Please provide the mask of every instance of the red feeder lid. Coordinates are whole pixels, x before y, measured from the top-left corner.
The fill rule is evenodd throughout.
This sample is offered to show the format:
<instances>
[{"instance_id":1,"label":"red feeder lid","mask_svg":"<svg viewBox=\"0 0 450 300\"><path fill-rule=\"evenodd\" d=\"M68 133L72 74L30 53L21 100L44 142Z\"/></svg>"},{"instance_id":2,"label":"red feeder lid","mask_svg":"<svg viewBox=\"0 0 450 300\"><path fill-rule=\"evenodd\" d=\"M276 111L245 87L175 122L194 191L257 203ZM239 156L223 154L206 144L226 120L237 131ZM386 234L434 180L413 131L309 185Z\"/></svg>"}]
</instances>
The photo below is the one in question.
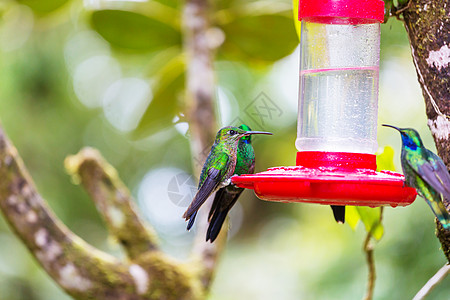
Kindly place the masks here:
<instances>
[{"instance_id":1,"label":"red feeder lid","mask_svg":"<svg viewBox=\"0 0 450 300\"><path fill-rule=\"evenodd\" d=\"M347 18L350 24L370 23L377 22L384 22L384 1L380 0L299 0L299 20L316 21L322 23L342 23L332 19L339 18Z\"/></svg>"},{"instance_id":2,"label":"red feeder lid","mask_svg":"<svg viewBox=\"0 0 450 300\"><path fill-rule=\"evenodd\" d=\"M297 164L302 163L303 165L296 166L271 168L264 172L231 177L233 183L240 187L254 189L256 195L262 200L282 202L302 202L329 205L343 205L366 206L374 207L388 205L393 207L410 205L415 199L417 194L415 188L407 187L404 183L404 176L398 173L387 171L376 172L375 155L368 154L306 151L297 153Z\"/></svg>"}]
</instances>

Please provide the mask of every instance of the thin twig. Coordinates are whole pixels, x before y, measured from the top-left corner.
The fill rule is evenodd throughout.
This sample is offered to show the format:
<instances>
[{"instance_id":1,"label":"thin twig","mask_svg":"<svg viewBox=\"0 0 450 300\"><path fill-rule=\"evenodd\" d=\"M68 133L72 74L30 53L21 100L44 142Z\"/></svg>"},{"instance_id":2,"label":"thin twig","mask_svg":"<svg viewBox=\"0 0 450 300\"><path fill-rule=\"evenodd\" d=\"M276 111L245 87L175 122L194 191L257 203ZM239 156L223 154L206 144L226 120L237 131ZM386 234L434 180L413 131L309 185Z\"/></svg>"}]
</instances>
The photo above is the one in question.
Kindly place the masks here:
<instances>
[{"instance_id":1,"label":"thin twig","mask_svg":"<svg viewBox=\"0 0 450 300\"><path fill-rule=\"evenodd\" d=\"M374 285L375 287L376 274L375 265L373 256L374 248L373 250L373 245L371 244L372 234L368 232L365 240L363 249L366 254L366 259L368 266L368 283L364 300L371 300L373 297Z\"/></svg>"},{"instance_id":2,"label":"thin twig","mask_svg":"<svg viewBox=\"0 0 450 300\"><path fill-rule=\"evenodd\" d=\"M409 0L408 3L401 5L401 7L395 7L397 6L392 5L391 9L392 15L394 15L398 20L403 21L403 20L400 16L405 10L409 9L410 5L411 2ZM398 5L400 6L400 4Z\"/></svg>"},{"instance_id":3,"label":"thin twig","mask_svg":"<svg viewBox=\"0 0 450 300\"><path fill-rule=\"evenodd\" d=\"M425 299L425 298L432 290L435 287L446 278L447 275L450 274L450 264L446 264L441 268L438 271L432 278L428 280L428 281L419 291L414 297L413 300L418 300Z\"/></svg>"},{"instance_id":4,"label":"thin twig","mask_svg":"<svg viewBox=\"0 0 450 300\"><path fill-rule=\"evenodd\" d=\"M363 249L366 254L366 258L368 266L368 283L366 293L363 300L369 300L373 299L373 296L376 278L376 271L374 259L374 247L371 242L373 236L370 230L367 234L364 244ZM380 225L383 219L383 215L384 207L380 206L380 215L379 223Z\"/></svg>"}]
</instances>

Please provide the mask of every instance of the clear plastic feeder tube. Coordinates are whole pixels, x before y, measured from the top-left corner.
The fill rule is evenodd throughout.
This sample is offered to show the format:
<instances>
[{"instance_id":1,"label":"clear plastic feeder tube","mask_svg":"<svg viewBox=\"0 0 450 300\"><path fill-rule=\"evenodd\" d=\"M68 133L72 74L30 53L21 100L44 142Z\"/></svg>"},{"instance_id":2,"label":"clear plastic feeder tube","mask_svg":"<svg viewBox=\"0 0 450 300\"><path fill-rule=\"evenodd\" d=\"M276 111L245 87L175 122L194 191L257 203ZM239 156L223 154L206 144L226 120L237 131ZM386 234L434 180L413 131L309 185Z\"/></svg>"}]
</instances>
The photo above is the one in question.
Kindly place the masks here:
<instances>
[{"instance_id":1,"label":"clear plastic feeder tube","mask_svg":"<svg viewBox=\"0 0 450 300\"><path fill-rule=\"evenodd\" d=\"M256 195L262 200L286 202L302 202L344 206L351 205L376 207L385 205L404 206L412 203L417 194L415 189L405 185L403 175L388 171L377 171L375 151L377 147L376 136L380 24L384 19L384 2L380 0L299 0L299 18L302 22L300 70L300 89L297 148L296 166L275 167L256 174L245 174L232 177L232 181L237 187L254 189Z\"/></svg>"},{"instance_id":2,"label":"clear plastic feeder tube","mask_svg":"<svg viewBox=\"0 0 450 300\"><path fill-rule=\"evenodd\" d=\"M346 22L343 18L327 18L325 23L314 21L302 20L300 50L300 68L298 130L296 146L299 151L317 151L367 153L374 154L377 149L376 135L378 99L380 35L380 23L375 21L371 23L358 24Z\"/></svg>"}]
</instances>

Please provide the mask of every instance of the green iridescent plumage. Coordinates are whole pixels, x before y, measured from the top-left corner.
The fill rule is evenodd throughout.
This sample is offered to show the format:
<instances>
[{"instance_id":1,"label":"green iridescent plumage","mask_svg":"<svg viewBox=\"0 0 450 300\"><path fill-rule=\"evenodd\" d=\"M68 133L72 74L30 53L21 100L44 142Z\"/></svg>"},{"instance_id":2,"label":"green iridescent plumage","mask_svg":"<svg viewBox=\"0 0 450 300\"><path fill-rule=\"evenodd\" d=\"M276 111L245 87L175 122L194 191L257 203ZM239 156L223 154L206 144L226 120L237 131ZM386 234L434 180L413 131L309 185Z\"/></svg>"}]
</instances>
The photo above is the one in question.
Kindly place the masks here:
<instances>
[{"instance_id":1,"label":"green iridescent plumage","mask_svg":"<svg viewBox=\"0 0 450 300\"><path fill-rule=\"evenodd\" d=\"M214 242L217 237L230 210L236 202L244 189L231 184L222 188L217 191L209 214L209 226L207 232L206 241ZM254 150L251 144L251 136L246 136L241 138L238 145L236 166L233 175L252 174L254 173L255 161L255 155ZM238 128L248 131L252 130L246 125L242 125Z\"/></svg>"},{"instance_id":2,"label":"green iridescent plumage","mask_svg":"<svg viewBox=\"0 0 450 300\"><path fill-rule=\"evenodd\" d=\"M255 155L254 150L251 144L251 136L247 136L240 139L238 146L237 155L237 161L234 173L234 175L239 175L253 173L254 169L255 161ZM245 125L241 125L240 128L250 128Z\"/></svg>"},{"instance_id":3,"label":"green iridescent plumage","mask_svg":"<svg viewBox=\"0 0 450 300\"><path fill-rule=\"evenodd\" d=\"M189 230L193 226L198 210L211 194L221 188L230 184L230 179L235 170L237 159L238 144L240 139L245 136L249 136L252 134L272 134L267 132L254 131L250 131L231 126L220 129L217 134L213 145L203 167L201 174L197 193L183 216L189 222L187 228Z\"/></svg>"},{"instance_id":4,"label":"green iridescent plumage","mask_svg":"<svg viewBox=\"0 0 450 300\"><path fill-rule=\"evenodd\" d=\"M450 200L450 175L446 167L441 158L429 150L425 148L418 132L411 128L398 128L394 126L383 124L385 126L393 128L399 131L401 135L402 141L401 163L405 179L407 185L415 188L418 194L424 198L443 227L448 230L450 229L450 216L443 203L442 198Z\"/></svg>"}]
</instances>

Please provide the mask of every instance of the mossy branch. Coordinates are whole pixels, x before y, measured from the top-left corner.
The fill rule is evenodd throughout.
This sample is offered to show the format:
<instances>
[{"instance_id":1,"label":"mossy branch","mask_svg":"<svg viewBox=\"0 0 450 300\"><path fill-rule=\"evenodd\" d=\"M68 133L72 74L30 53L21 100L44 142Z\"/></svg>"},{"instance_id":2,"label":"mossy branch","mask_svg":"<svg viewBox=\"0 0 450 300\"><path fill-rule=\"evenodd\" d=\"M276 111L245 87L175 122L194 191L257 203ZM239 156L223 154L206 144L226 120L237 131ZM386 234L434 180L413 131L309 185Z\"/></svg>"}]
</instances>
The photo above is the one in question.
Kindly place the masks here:
<instances>
[{"instance_id":1,"label":"mossy branch","mask_svg":"<svg viewBox=\"0 0 450 300\"><path fill-rule=\"evenodd\" d=\"M226 232L222 233L214 244L204 242L207 225L207 204L198 216L197 237L192 253L192 260L188 263L180 263L172 260L158 249L156 235L151 227L147 226L138 215L129 192L120 180L114 168L107 163L96 150L87 148L66 159L66 167L70 174L84 186L94 201L111 234L116 237L124 248L129 259L122 261L93 247L71 232L53 213L38 193L22 161L14 147L0 126L0 208L13 229L26 245L48 274L70 295L77 299L203 299L207 293L221 252L226 240ZM188 57L187 72L186 104L191 134L191 149L194 155L203 152L214 138L217 129L214 108L215 81L212 64L214 51L219 45L211 46L210 40L209 5L208 0L187 0L184 7L183 19L184 25L184 47ZM199 175L200 169L196 166L195 174Z\"/></svg>"},{"instance_id":2,"label":"mossy branch","mask_svg":"<svg viewBox=\"0 0 450 300\"><path fill-rule=\"evenodd\" d=\"M80 182L87 191L95 203L98 210L105 222L111 234L118 240L125 250L130 259L135 259L140 255L149 251L157 250L157 238L153 229L141 219L137 213L132 199L128 190L120 180L115 169L105 161L97 150L90 148L84 148L77 154L66 158L65 163L66 169L72 176L75 182Z\"/></svg>"},{"instance_id":3,"label":"mossy branch","mask_svg":"<svg viewBox=\"0 0 450 300\"><path fill-rule=\"evenodd\" d=\"M132 259L123 261L109 255L91 246L68 229L52 212L38 193L22 161L14 147L0 126L0 201L0 208L10 225L49 275L70 295L77 299L204 299L208 287L203 283L204 274L211 271L195 261L184 264L173 260L156 249L155 242L156 238L140 220L134 210L127 190L118 178L114 169L94 149L84 149L79 154L68 159L67 164L72 171L76 171L84 185L96 200L101 212L106 212L104 216L111 231L129 242L132 247L125 247ZM109 215L108 209L116 209L124 216L121 222L133 230L134 237L123 236L122 228L111 218L118 217Z\"/></svg>"},{"instance_id":4,"label":"mossy branch","mask_svg":"<svg viewBox=\"0 0 450 300\"><path fill-rule=\"evenodd\" d=\"M69 294L76 298L83 299L106 299L106 295L128 295L137 294L133 278L126 265L121 263L115 258L92 247L74 234L56 218L38 193L16 150L7 137L2 129L0 129L0 188L0 207L5 217L15 231L49 275Z\"/></svg>"}]
</instances>

